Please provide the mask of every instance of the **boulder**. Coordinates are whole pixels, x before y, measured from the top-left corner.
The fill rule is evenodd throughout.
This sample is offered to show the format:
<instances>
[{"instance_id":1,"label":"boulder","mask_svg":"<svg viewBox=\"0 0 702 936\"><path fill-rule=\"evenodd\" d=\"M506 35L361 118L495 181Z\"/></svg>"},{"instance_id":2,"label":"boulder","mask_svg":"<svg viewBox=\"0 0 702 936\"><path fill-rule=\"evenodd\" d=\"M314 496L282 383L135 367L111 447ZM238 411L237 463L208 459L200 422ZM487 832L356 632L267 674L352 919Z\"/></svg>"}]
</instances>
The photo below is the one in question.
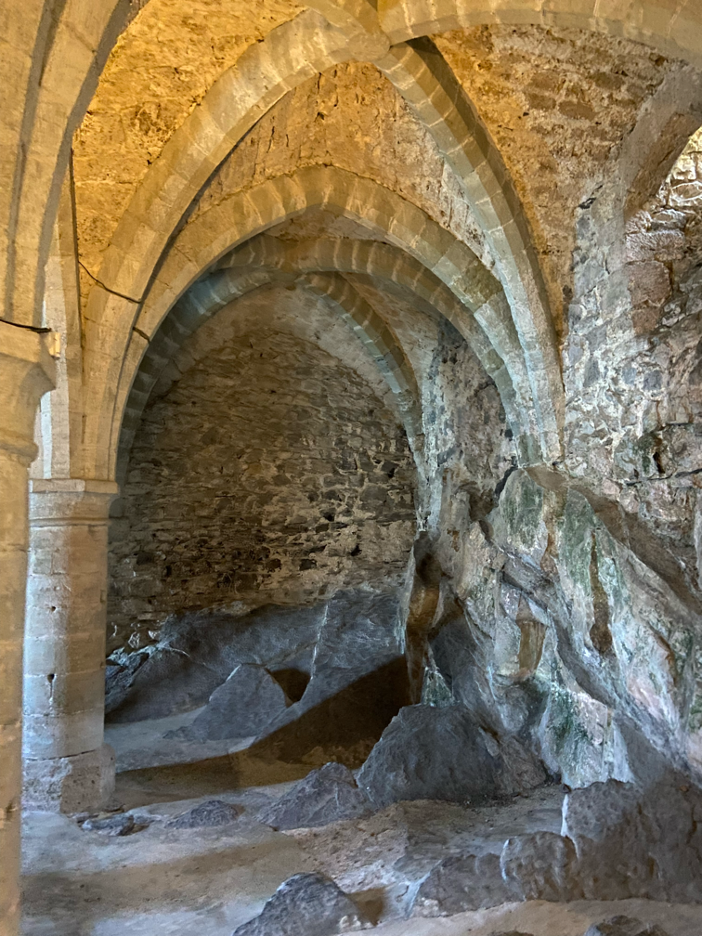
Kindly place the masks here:
<instances>
[{"instance_id":1,"label":"boulder","mask_svg":"<svg viewBox=\"0 0 702 936\"><path fill-rule=\"evenodd\" d=\"M594 924L586 931L585 936L669 936L660 926L652 924L647 925L638 920L622 915L611 918L599 924Z\"/></svg>"},{"instance_id":2,"label":"boulder","mask_svg":"<svg viewBox=\"0 0 702 936\"><path fill-rule=\"evenodd\" d=\"M237 928L231 936L337 936L337 934L369 928L372 924L349 896L342 891L330 878L318 873L306 873L296 875L284 882L267 902L259 916Z\"/></svg>"},{"instance_id":3,"label":"boulder","mask_svg":"<svg viewBox=\"0 0 702 936\"><path fill-rule=\"evenodd\" d=\"M256 736L287 709L287 700L284 692L279 684L264 667L250 664L241 664L231 674L225 682L214 691L204 709L191 724L168 733L164 737L200 741L238 739Z\"/></svg>"},{"instance_id":4,"label":"boulder","mask_svg":"<svg viewBox=\"0 0 702 936\"><path fill-rule=\"evenodd\" d=\"M224 826L237 820L242 811L240 807L218 800L209 800L176 817L167 823L168 827L176 829L188 829Z\"/></svg>"},{"instance_id":5,"label":"boulder","mask_svg":"<svg viewBox=\"0 0 702 936\"><path fill-rule=\"evenodd\" d=\"M445 858L435 867L421 884L413 905L413 913L424 916L449 916L463 912L488 908L519 899L516 889L502 878L499 855L489 854L478 856L472 854Z\"/></svg>"},{"instance_id":6,"label":"boulder","mask_svg":"<svg viewBox=\"0 0 702 936\"><path fill-rule=\"evenodd\" d=\"M283 830L323 826L336 821L361 817L370 813L370 805L365 795L357 785L352 772L344 764L330 763L311 773L277 802L265 810L257 817L259 821L277 830Z\"/></svg>"},{"instance_id":7,"label":"boulder","mask_svg":"<svg viewBox=\"0 0 702 936\"><path fill-rule=\"evenodd\" d=\"M500 739L476 726L471 712L462 705L439 707L416 705L404 707L388 726L359 773L358 782L377 809L402 800L427 799L474 802L505 796L536 787L547 780L541 763L515 739Z\"/></svg>"}]
</instances>

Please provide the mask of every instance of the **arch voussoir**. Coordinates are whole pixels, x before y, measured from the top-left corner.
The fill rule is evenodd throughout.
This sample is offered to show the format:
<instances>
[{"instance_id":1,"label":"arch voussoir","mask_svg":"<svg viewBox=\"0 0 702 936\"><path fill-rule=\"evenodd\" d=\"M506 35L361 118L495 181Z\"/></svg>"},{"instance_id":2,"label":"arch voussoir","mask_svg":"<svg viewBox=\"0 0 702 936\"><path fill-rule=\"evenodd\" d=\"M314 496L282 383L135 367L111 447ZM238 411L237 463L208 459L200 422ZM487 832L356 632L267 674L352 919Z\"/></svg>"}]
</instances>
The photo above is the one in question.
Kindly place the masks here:
<instances>
[{"instance_id":1,"label":"arch voussoir","mask_svg":"<svg viewBox=\"0 0 702 936\"><path fill-rule=\"evenodd\" d=\"M543 458L549 461L558 460L562 450L561 441L565 404L556 335L544 281L532 250L529 226L501 155L447 63L430 40L423 40L393 48L377 64L394 84L431 134L461 183L471 210L487 239L525 357L539 429Z\"/></svg>"},{"instance_id":2,"label":"arch voussoir","mask_svg":"<svg viewBox=\"0 0 702 936\"><path fill-rule=\"evenodd\" d=\"M129 335L133 328L149 339L155 335L166 315L207 270L214 270L232 249L271 227L310 208L320 207L363 223L394 242L419 265L430 280L426 294L434 293L438 281L453 299L451 313L460 330L468 336L482 330L508 370L521 408L527 415L534 409L522 354L507 303L494 301L502 294L498 283L468 248L416 206L373 181L330 166L305 167L292 175L276 177L230 197L194 218L177 236L135 319L133 305L129 307L120 329ZM98 452L99 420L120 424L120 406L126 401L136 368L123 366L124 352L120 350L119 329L114 329L112 351L102 348L98 366L90 365L101 386L102 410L87 431L88 446L94 446L94 456L102 474L114 467L115 430L111 431L111 449ZM385 260L397 268L398 258L395 254ZM110 377L118 366L120 372L112 384ZM196 289L219 288L216 282ZM475 320L471 314L483 309L484 313ZM519 433L529 420L521 418ZM501 316L499 330L493 326Z\"/></svg>"},{"instance_id":3,"label":"arch voussoir","mask_svg":"<svg viewBox=\"0 0 702 936\"><path fill-rule=\"evenodd\" d=\"M593 0L492 0L488 3L474 0L378 0L378 15L381 27L393 45L419 37L444 33L452 30L484 25L537 25L560 28L578 28L601 32L616 37L622 37L649 45L670 56L684 59L698 65L702 62L702 35L699 28L699 11L693 3L662 3L651 0L630 0L626 3L600 2Z\"/></svg>"}]
</instances>

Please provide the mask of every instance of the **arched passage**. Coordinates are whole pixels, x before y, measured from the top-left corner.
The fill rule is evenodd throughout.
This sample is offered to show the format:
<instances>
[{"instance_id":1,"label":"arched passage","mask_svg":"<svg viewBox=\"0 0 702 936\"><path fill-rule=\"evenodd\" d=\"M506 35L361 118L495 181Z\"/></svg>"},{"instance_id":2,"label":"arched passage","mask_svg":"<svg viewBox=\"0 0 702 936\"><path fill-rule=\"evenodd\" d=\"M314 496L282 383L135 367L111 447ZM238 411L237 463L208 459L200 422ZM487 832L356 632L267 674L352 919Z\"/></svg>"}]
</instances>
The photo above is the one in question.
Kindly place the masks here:
<instances>
[{"instance_id":1,"label":"arched passage","mask_svg":"<svg viewBox=\"0 0 702 936\"><path fill-rule=\"evenodd\" d=\"M472 252L413 205L376 184L337 169L316 167L299 171L294 177L280 177L229 199L199 217L181 233L153 285L136 322L124 364L119 340L112 347L88 345L86 366L105 386L121 369L120 396L123 401L133 378L134 368L145 347L145 337L150 335L180 296L205 269L216 263L227 250L290 216L316 206L362 221L407 250L452 291L475 316L525 393L530 384L509 309L498 284ZM107 415L115 404L111 388L103 399L101 412L96 409L87 438L89 448L99 425L116 417ZM131 318L116 322L113 330L126 341Z\"/></svg>"},{"instance_id":2,"label":"arched passage","mask_svg":"<svg viewBox=\"0 0 702 936\"><path fill-rule=\"evenodd\" d=\"M421 458L422 421L418 387L412 368L396 338L369 304L347 283L337 277L318 275L296 280L317 295L328 298L333 306L364 346L392 392L409 438L417 449L415 456ZM203 306L199 295L190 298L199 307L195 317L189 314L187 301L177 306L151 342L132 384L121 425L120 448L123 457L128 455L134 433L141 420L143 408L163 369L183 342L209 318L234 300L273 282L294 283L295 278L261 267L251 273L229 278L226 289L214 287L217 297Z\"/></svg>"},{"instance_id":3,"label":"arched passage","mask_svg":"<svg viewBox=\"0 0 702 936\"><path fill-rule=\"evenodd\" d=\"M158 614L217 611L226 630L239 611L182 598L210 582L235 601L242 595L206 563L229 545L219 521L245 518L255 566L272 575L260 539L276 504L292 538L310 534L309 498L299 509L278 457L299 422L318 372L325 374L331 415L304 444L302 495L334 491L384 518L382 494L401 485L374 442L350 469L355 429L378 422L402 440L395 416L423 429L423 471L408 578L393 578L392 614L379 615L375 597L342 608L331 599L306 635L320 664L348 660L340 628L323 630L321 618L356 622L363 659L378 664L387 646L412 672L412 691L391 734L365 760L360 784L375 808L413 795L383 759L418 752L432 768L467 751L472 756L447 772L465 778L490 756L486 794L522 792L552 774L602 810L632 777L645 786L672 766L685 775L632 795L632 816L679 809L681 861L640 829L629 838L607 829L595 855L605 885L587 896L629 899L639 874L667 903L697 895L700 861L693 824L700 771L700 584L697 224L698 150L692 145L661 195L657 188L699 112L699 77L691 66L664 56L695 57L694 4L497 3L340 5L321 0L247 53L204 98L162 146L125 212L116 206L102 272L77 240L72 253L95 280L87 311L84 385L73 387L69 458L49 458L53 478L43 479L51 510L33 513L31 614L44 624L60 617L75 641L47 628L32 649L51 652L26 671L27 723L62 787L68 767L97 771L102 734L100 681L76 652L102 634L100 588L88 597L87 577L104 569L103 533L120 443L136 430L135 475L127 481L137 533L161 525L145 550L128 543L123 580L147 588L151 565L184 587ZM53 7L59 39L39 36L39 61L27 87L46 75L38 123L58 115L44 137L29 113L10 172L26 154L28 170L10 191L18 234L12 248L32 276L53 200L45 196L66 110L101 42L99 17L62 102L50 107L63 41L69 3ZM23 570L22 482L32 450L27 427L40 382L16 361L42 358L43 339L0 324L7 336L0 382L24 422L20 432L2 412L2 459L10 480L9 515L11 638L0 665L15 664L21 643L17 597ZM216 679L196 701L208 704L234 673L228 643L200 620L169 645L145 609L119 674L150 693L156 665L209 647L217 658ZM222 485L246 400L239 372L288 408L274 432L274 405L257 409L231 492ZM495 859L493 842L465 879L504 887L517 844ZM275 311L299 301L291 320L313 352L289 354L274 334ZM323 151L342 123L362 156L344 174ZM578 877L585 848L571 809L565 837L548 838ZM0 710L16 778L18 682ZM297 125L301 158L278 160L274 137ZM418 155L409 181L379 165L414 146ZM278 700L282 719L303 697L259 672ZM245 318L251 307L271 326L271 342L259 348ZM533 167L510 158L530 133L541 137ZM411 880L406 890L423 909L434 906L431 885ZM286 571L286 585L315 571L310 550ZM401 565L396 543L377 534L378 559ZM489 106L490 80L471 82L470 68L498 78L498 103ZM191 691L180 677L162 681L161 699ZM374 154L374 142L394 119L397 137ZM535 191L551 237L532 226ZM203 425L202 397L217 410L213 435ZM174 537L170 509L186 514L183 541ZM421 746L437 727L460 741ZM340 72L329 65L352 59L376 63ZM324 92L289 93L304 78ZM34 171L41 207L29 218ZM549 273L548 250L559 251L558 277ZM29 288L16 309L39 307ZM569 172L576 182L564 193L555 182ZM65 385L51 409L65 415ZM551 328L549 306L568 313ZM449 791L464 804L474 787ZM557 47L543 68L542 45ZM269 632L281 640L283 613ZM378 120L353 122L376 107ZM393 96L380 68L403 94ZM362 394L351 371L366 375ZM312 134L327 119L334 132ZM211 676L212 657L196 662ZM236 174L248 158L256 171ZM262 902L279 881L266 881ZM123 101L128 116L138 94Z\"/></svg>"}]
</instances>

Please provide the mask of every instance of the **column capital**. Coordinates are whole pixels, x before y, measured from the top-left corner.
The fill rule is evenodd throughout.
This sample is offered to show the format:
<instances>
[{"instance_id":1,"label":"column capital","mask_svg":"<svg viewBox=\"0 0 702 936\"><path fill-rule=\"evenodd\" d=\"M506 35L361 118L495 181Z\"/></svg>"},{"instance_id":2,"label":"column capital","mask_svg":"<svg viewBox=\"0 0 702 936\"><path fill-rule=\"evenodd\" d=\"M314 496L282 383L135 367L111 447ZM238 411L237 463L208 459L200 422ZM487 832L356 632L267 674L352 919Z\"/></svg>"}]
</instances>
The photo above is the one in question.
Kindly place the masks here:
<instances>
[{"instance_id":1,"label":"column capital","mask_svg":"<svg viewBox=\"0 0 702 936\"><path fill-rule=\"evenodd\" d=\"M31 527L78 524L107 524L109 517L110 505L119 493L118 483L109 480L65 478L66 479L34 479L30 480L29 515Z\"/></svg>"},{"instance_id":2,"label":"column capital","mask_svg":"<svg viewBox=\"0 0 702 936\"><path fill-rule=\"evenodd\" d=\"M36 410L41 397L55 386L55 362L50 352L53 341L52 333L41 333L28 328L19 327L0 320L0 448L20 458L28 465L36 456L36 446L34 442L34 426Z\"/></svg>"}]
</instances>

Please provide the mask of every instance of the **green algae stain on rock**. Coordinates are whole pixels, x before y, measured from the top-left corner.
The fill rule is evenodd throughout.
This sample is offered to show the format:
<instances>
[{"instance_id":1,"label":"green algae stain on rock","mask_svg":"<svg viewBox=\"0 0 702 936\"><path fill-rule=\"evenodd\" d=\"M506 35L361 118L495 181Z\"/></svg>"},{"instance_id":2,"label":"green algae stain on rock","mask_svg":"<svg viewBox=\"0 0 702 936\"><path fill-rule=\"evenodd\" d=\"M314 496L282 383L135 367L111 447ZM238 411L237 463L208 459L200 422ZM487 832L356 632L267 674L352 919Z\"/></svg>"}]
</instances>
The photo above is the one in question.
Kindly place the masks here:
<instances>
[{"instance_id":1,"label":"green algae stain on rock","mask_svg":"<svg viewBox=\"0 0 702 936\"><path fill-rule=\"evenodd\" d=\"M526 552L532 551L538 544L539 539L544 530L543 516L544 500L544 490L523 471L516 471L508 478L501 496L499 508L492 515L496 538L502 540Z\"/></svg>"},{"instance_id":2,"label":"green algae stain on rock","mask_svg":"<svg viewBox=\"0 0 702 936\"><path fill-rule=\"evenodd\" d=\"M590 594L591 587L592 537L597 522L591 506L585 497L577 492L568 491L565 509L559 524L559 556L571 581L582 588L585 593Z\"/></svg>"}]
</instances>

